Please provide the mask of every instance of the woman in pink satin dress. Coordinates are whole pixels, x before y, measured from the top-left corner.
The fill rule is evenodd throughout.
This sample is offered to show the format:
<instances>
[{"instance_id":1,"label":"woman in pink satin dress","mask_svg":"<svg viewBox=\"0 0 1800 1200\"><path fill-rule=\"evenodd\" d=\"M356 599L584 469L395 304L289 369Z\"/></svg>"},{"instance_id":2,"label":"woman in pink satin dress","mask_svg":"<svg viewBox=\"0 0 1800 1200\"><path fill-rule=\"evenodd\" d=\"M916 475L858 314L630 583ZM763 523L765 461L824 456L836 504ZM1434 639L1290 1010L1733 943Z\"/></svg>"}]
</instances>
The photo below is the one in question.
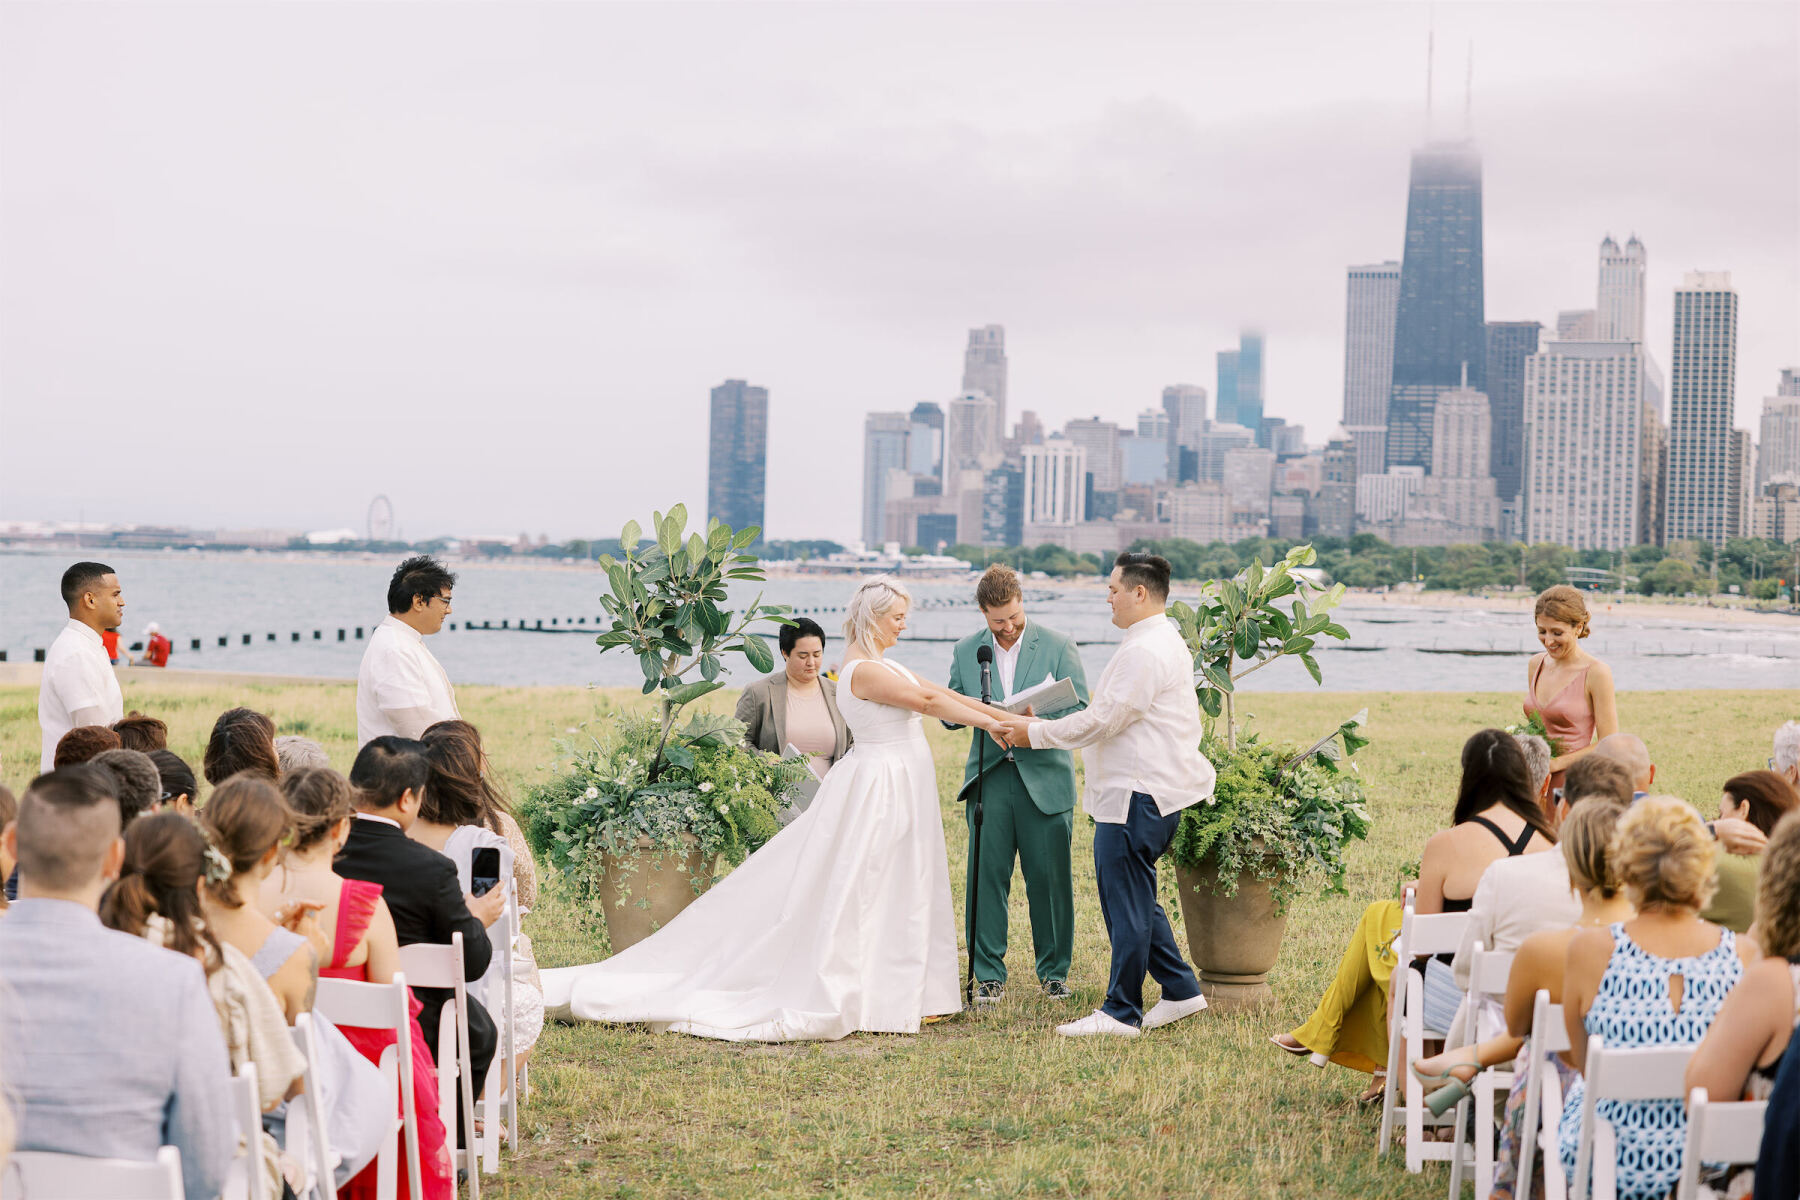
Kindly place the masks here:
<instances>
[{"instance_id":1,"label":"woman in pink satin dress","mask_svg":"<svg viewBox=\"0 0 1800 1200\"><path fill-rule=\"evenodd\" d=\"M1608 666L1580 648L1579 642L1589 635L1589 614L1580 591L1565 584L1549 588L1538 596L1533 610L1537 633L1545 652L1533 657L1528 667L1528 684L1522 709L1527 717L1540 713L1547 733L1559 743L1561 752L1551 759L1551 788L1561 787L1567 767L1592 750L1598 740L1619 731L1613 676Z\"/></svg>"}]
</instances>

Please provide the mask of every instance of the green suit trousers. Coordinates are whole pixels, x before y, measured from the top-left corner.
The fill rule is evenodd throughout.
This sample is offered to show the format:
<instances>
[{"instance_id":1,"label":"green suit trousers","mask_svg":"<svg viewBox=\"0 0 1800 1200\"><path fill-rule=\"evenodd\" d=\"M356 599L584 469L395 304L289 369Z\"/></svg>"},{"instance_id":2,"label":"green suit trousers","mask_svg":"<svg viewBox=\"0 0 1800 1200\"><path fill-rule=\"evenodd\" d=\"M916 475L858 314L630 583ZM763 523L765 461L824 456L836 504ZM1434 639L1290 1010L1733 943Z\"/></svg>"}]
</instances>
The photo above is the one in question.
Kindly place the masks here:
<instances>
[{"instance_id":1,"label":"green suit trousers","mask_svg":"<svg viewBox=\"0 0 1800 1200\"><path fill-rule=\"evenodd\" d=\"M1071 873L1072 810L1046 815L1033 803L1015 765L1002 763L989 769L984 780L980 875L976 878L973 848L975 804L972 797L963 805L971 839L965 892L975 924L969 939L975 977L979 981L1005 982L1009 898L1015 858L1024 874L1038 980L1066 980L1072 956L1074 921Z\"/></svg>"}]
</instances>

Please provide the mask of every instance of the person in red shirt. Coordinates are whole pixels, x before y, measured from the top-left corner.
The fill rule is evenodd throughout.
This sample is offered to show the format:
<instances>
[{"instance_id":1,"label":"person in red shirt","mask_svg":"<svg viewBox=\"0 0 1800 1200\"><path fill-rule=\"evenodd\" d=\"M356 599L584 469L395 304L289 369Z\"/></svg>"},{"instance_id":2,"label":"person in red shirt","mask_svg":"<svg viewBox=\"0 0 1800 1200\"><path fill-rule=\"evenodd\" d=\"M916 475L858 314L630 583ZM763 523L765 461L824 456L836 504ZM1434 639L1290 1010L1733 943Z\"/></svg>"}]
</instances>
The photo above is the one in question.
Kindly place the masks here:
<instances>
[{"instance_id":1,"label":"person in red shirt","mask_svg":"<svg viewBox=\"0 0 1800 1200\"><path fill-rule=\"evenodd\" d=\"M101 632L101 636L105 650L112 665L116 666L120 665L122 657L126 665L133 665L129 653L123 650L120 643L118 630L115 628Z\"/></svg>"},{"instance_id":2,"label":"person in red shirt","mask_svg":"<svg viewBox=\"0 0 1800 1200\"><path fill-rule=\"evenodd\" d=\"M146 626L145 661L146 665L157 667L166 667L172 648L172 641L161 632L159 627L154 621Z\"/></svg>"}]
</instances>

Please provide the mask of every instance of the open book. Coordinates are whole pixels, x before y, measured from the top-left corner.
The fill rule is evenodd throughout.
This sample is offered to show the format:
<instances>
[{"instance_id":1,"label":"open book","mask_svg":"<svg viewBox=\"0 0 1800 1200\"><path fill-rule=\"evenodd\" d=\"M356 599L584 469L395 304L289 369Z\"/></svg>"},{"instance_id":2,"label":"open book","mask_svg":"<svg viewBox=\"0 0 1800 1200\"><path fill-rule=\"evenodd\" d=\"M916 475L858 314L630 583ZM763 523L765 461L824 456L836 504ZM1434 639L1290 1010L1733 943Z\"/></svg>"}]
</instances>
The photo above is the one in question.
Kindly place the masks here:
<instances>
[{"instance_id":1,"label":"open book","mask_svg":"<svg viewBox=\"0 0 1800 1200\"><path fill-rule=\"evenodd\" d=\"M1066 678L1049 679L995 702L995 706L1014 714L1021 715L1031 706L1037 716L1049 718L1076 707L1079 701L1072 681Z\"/></svg>"}]
</instances>

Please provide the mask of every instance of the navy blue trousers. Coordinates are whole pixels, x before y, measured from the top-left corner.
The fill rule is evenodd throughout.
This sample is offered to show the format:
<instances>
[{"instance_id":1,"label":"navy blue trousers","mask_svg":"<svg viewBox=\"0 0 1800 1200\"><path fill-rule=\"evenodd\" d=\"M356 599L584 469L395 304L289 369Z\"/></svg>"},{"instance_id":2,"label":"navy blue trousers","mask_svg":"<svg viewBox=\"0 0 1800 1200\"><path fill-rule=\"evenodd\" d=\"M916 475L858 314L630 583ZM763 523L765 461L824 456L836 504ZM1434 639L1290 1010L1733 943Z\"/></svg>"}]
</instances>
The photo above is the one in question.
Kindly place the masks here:
<instances>
[{"instance_id":1,"label":"navy blue trousers","mask_svg":"<svg viewBox=\"0 0 1800 1200\"><path fill-rule=\"evenodd\" d=\"M1156 862L1165 853L1179 825L1180 813L1161 816L1151 795L1133 792L1125 824L1096 823L1094 839L1094 858L1101 906L1112 949L1109 986L1102 1012L1133 1027L1141 1025L1143 1008L1142 989L1146 972L1157 981L1166 1000L1186 1000L1200 994L1198 981L1181 954L1166 915L1157 900Z\"/></svg>"}]
</instances>

